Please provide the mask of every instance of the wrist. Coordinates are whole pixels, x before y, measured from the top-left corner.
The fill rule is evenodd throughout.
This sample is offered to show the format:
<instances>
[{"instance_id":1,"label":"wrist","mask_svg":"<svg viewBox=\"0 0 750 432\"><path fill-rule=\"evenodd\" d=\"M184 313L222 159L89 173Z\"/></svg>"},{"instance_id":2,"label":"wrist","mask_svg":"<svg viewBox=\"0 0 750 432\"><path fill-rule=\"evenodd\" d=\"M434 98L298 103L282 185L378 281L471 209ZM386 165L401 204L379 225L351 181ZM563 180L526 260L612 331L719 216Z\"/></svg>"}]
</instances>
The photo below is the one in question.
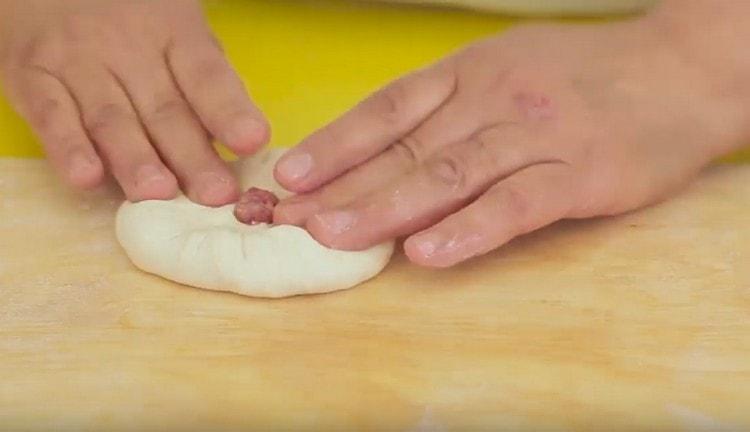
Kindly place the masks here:
<instances>
[{"instance_id":1,"label":"wrist","mask_svg":"<svg viewBox=\"0 0 750 432\"><path fill-rule=\"evenodd\" d=\"M655 32L660 41L674 51L691 70L700 71L700 76L704 77L707 84L709 99L695 103L705 103L708 115L722 113L720 122L726 134L715 150L717 157L736 150L750 143L750 52L746 48L747 40L750 40L750 3L745 0L732 0L717 2L706 0L664 0L652 12L643 18L643 22Z\"/></svg>"}]
</instances>

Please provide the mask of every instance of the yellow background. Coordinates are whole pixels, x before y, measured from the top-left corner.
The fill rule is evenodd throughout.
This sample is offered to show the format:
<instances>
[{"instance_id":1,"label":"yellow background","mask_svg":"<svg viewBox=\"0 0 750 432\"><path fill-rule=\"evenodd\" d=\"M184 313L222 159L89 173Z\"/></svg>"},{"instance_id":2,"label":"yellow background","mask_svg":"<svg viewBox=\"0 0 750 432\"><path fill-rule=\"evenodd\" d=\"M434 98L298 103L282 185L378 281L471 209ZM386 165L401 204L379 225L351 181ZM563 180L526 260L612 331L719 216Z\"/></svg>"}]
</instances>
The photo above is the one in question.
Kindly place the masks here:
<instances>
[{"instance_id":1,"label":"yellow background","mask_svg":"<svg viewBox=\"0 0 750 432\"><path fill-rule=\"evenodd\" d=\"M307 134L346 109L370 92L398 75L430 62L477 38L495 33L513 24L511 19L493 15L443 9L398 6L351 1L257 0L216 0L205 2L210 21L224 45L230 58L249 87L254 98L271 121L273 129L272 144L289 145L296 143ZM28 129L4 102L0 99L0 156L42 156L41 150Z\"/></svg>"}]
</instances>

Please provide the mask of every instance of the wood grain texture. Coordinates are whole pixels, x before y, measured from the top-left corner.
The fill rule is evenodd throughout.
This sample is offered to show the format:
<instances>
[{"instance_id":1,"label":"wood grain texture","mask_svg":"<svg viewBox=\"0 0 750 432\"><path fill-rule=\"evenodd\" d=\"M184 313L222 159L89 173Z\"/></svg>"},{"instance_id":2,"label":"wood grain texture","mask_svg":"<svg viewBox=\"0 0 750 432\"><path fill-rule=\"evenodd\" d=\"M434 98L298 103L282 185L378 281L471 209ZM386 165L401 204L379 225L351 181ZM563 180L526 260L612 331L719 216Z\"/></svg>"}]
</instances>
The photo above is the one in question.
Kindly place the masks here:
<instances>
[{"instance_id":1,"label":"wood grain texture","mask_svg":"<svg viewBox=\"0 0 750 432\"><path fill-rule=\"evenodd\" d=\"M748 430L750 420L750 166L728 166L713 169L677 198L658 206L618 218L558 224L471 263L446 271L419 270L398 256L380 277L355 289L336 294L269 301L192 289L143 274L132 267L114 240L112 223L120 196L108 190L92 196L77 195L60 187L41 161L0 159L0 430L258 430L279 429L441 431L478 430L678 430Z\"/></svg>"}]
</instances>

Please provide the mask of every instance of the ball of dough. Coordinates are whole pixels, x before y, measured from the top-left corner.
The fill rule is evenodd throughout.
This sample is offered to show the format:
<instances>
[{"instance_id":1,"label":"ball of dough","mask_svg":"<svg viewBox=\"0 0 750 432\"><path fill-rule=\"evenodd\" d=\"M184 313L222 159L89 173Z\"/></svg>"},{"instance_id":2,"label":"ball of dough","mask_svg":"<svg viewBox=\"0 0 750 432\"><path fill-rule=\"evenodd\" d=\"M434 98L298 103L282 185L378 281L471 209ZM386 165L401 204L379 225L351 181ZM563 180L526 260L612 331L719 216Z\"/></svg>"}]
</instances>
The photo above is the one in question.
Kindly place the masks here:
<instances>
[{"instance_id":1,"label":"ball of dough","mask_svg":"<svg viewBox=\"0 0 750 432\"><path fill-rule=\"evenodd\" d=\"M390 260L394 246L393 242L384 243L364 251L342 251L326 248L313 239L304 229L295 226L261 224L250 226L238 222L233 214L233 205L214 208L198 205L181 196L171 201L145 201L137 203L123 202L116 216L116 232L118 240L133 263L142 270L180 283L210 290L225 291L256 297L279 297L330 292L352 287L378 274ZM273 166L284 151L274 148L235 165L243 188L254 186L274 192L280 198L290 195L273 180Z\"/></svg>"}]
</instances>

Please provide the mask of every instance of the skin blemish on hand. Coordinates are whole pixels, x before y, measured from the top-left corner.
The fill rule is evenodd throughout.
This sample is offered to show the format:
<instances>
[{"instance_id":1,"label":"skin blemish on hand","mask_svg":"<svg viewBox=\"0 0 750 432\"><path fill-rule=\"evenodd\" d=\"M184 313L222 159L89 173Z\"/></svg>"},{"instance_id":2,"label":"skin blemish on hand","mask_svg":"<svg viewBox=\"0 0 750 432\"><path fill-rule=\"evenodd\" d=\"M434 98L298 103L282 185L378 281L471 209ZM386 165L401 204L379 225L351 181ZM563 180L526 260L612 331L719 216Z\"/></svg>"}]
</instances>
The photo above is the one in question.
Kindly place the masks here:
<instances>
[{"instance_id":1,"label":"skin blemish on hand","mask_svg":"<svg viewBox=\"0 0 750 432\"><path fill-rule=\"evenodd\" d=\"M522 115L524 119L535 121L548 121L552 119L556 116L556 109L550 97L543 94L528 92L519 92L513 96L513 102L515 106Z\"/></svg>"}]
</instances>

